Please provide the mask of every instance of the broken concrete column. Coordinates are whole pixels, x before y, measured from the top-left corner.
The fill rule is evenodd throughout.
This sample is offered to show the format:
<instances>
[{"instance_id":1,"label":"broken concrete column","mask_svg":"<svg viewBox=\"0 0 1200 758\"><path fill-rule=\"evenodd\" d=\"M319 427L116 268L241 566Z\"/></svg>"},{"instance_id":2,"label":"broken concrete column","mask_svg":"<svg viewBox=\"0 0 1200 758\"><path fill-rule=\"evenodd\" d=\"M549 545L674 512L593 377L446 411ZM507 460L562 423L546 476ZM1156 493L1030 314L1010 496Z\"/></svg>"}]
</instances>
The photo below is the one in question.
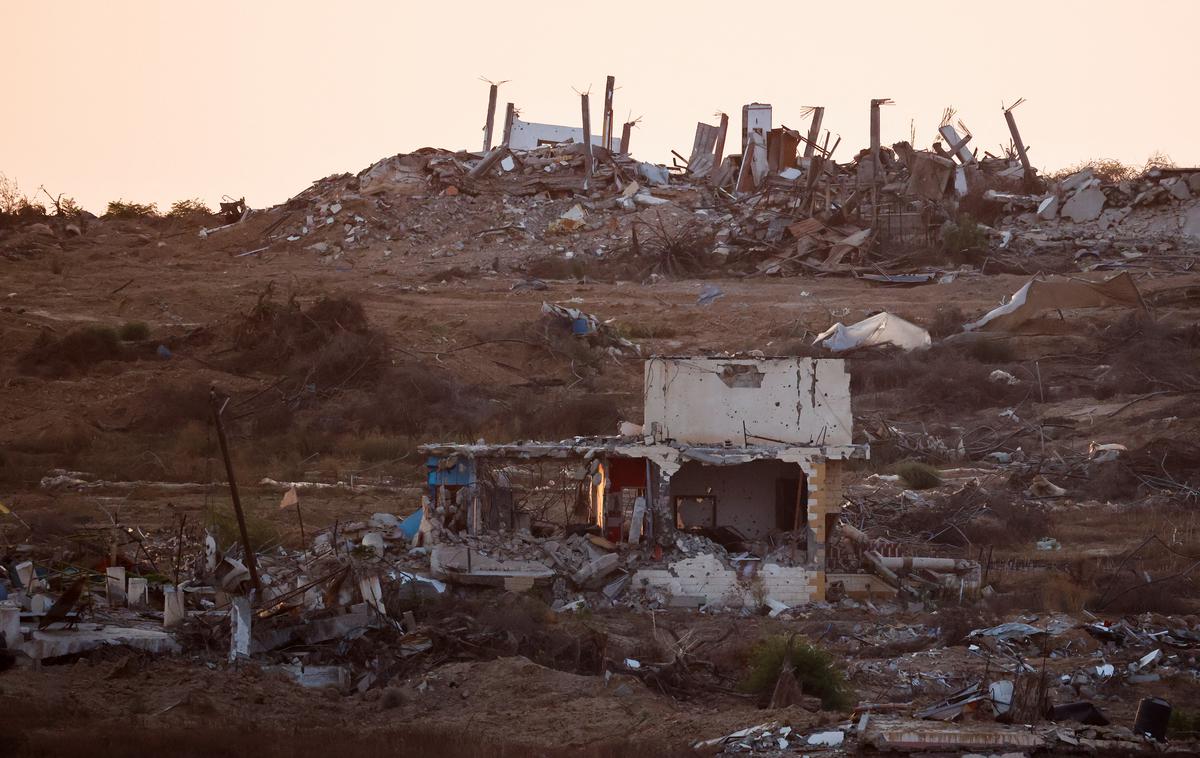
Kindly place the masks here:
<instances>
[{"instance_id":1,"label":"broken concrete column","mask_svg":"<svg viewBox=\"0 0 1200 758\"><path fill-rule=\"evenodd\" d=\"M14 648L21 642L20 619L21 607L8 602L2 602L0 606L0 634L6 647L10 649Z\"/></svg>"},{"instance_id":2,"label":"broken concrete column","mask_svg":"<svg viewBox=\"0 0 1200 758\"><path fill-rule=\"evenodd\" d=\"M147 579L140 577L129 577L127 584L127 603L129 608L143 608L146 604L148 583Z\"/></svg>"},{"instance_id":3,"label":"broken concrete column","mask_svg":"<svg viewBox=\"0 0 1200 758\"><path fill-rule=\"evenodd\" d=\"M248 658L250 654L252 620L250 603L248 597L240 594L232 599L230 607L231 637L229 661L234 662L240 659Z\"/></svg>"},{"instance_id":4,"label":"broken concrete column","mask_svg":"<svg viewBox=\"0 0 1200 758\"><path fill-rule=\"evenodd\" d=\"M381 615L387 616L387 612L384 605L381 584L378 576L360 579L359 586L362 597L365 603Z\"/></svg>"},{"instance_id":5,"label":"broken concrete column","mask_svg":"<svg viewBox=\"0 0 1200 758\"><path fill-rule=\"evenodd\" d=\"M185 597L183 592L174 587L164 587L164 628L172 628L179 625L186 617Z\"/></svg>"},{"instance_id":6,"label":"broken concrete column","mask_svg":"<svg viewBox=\"0 0 1200 758\"><path fill-rule=\"evenodd\" d=\"M124 605L126 601L126 571L124 567L117 566L115 567L109 567L106 571L107 578L106 583L107 597L110 607L116 607Z\"/></svg>"}]
</instances>

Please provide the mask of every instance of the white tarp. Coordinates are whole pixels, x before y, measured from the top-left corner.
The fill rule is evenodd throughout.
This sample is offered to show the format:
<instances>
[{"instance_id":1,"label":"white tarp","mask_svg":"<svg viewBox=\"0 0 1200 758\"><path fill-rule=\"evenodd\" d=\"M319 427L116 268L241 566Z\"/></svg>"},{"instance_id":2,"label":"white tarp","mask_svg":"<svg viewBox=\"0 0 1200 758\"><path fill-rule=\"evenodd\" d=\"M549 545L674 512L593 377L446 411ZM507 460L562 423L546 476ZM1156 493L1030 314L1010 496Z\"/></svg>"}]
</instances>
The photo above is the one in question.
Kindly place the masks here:
<instances>
[{"instance_id":1,"label":"white tarp","mask_svg":"<svg viewBox=\"0 0 1200 758\"><path fill-rule=\"evenodd\" d=\"M880 345L893 345L908 351L925 349L931 346L931 335L924 329L888 312L880 312L848 327L838 322L817 337L814 343L834 352L839 352L856 348Z\"/></svg>"}]
</instances>

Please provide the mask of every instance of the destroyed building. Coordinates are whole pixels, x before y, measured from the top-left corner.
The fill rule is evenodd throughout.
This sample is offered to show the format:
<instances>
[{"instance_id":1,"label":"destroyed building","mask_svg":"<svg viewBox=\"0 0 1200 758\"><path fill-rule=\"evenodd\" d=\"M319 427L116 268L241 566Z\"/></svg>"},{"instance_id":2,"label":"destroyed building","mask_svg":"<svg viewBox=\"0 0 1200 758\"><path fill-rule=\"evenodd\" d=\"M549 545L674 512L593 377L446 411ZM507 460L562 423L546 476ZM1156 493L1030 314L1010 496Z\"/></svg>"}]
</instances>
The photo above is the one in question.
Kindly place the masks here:
<instances>
[{"instance_id":1,"label":"destroyed building","mask_svg":"<svg viewBox=\"0 0 1200 758\"><path fill-rule=\"evenodd\" d=\"M545 534L588 527L608 541L661 554L692 534L707 537L729 550L729 566L711 553L642 564L633 571L632 588L653 587L701 603L740 604L758 581L768 597L789 605L824 599L827 583L834 580L862 587L870 578L828 574L826 543L840 516L842 472L848 461L869 457L868 445L853 443L849 375L841 359L652 357L644 363L644 424L626 436L502 444L431 444L421 448L429 457L429 503L440 513L457 512L457 525L469 536L489 530L526 529ZM467 544L440 544L433 549L432 565L439 574L468 581L530 582L554 576L554 566L538 560L506 561L479 555ZM522 472L531 462L549 463L574 486L557 489L558 501L548 507L549 488L524 487ZM582 569L602 577L618 566L615 553L603 553ZM586 572L575 583L587 583Z\"/></svg>"}]
</instances>

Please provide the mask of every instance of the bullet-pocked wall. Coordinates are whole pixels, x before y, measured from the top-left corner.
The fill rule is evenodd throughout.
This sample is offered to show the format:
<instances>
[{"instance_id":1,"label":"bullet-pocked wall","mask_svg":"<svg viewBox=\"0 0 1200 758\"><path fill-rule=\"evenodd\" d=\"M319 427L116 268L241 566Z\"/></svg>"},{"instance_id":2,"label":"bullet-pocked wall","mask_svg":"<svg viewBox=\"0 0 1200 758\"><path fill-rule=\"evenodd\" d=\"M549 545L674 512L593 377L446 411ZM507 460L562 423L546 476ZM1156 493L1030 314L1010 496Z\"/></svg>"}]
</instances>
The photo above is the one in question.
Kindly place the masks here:
<instances>
[{"instance_id":1,"label":"bullet-pocked wall","mask_svg":"<svg viewBox=\"0 0 1200 758\"><path fill-rule=\"evenodd\" d=\"M852 441L852 417L849 375L842 359L775 358L754 359L686 358L653 357L645 363L644 428L657 439L669 439L684 443L741 446L787 445L817 447L850 445Z\"/></svg>"}]
</instances>

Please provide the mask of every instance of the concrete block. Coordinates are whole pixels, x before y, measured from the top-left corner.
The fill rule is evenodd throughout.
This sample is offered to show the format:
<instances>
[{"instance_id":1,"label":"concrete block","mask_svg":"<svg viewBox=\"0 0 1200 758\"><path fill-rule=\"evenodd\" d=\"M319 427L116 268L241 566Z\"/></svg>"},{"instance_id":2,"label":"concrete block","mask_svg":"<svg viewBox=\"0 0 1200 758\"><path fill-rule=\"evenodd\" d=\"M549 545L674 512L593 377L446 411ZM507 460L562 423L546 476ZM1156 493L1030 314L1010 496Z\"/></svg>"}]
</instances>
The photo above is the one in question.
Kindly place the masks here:
<instances>
[{"instance_id":1,"label":"concrete block","mask_svg":"<svg viewBox=\"0 0 1200 758\"><path fill-rule=\"evenodd\" d=\"M111 607L117 607L125 605L126 601L126 568L119 566L114 567L109 567L106 571L106 589L108 601Z\"/></svg>"},{"instance_id":2,"label":"concrete block","mask_svg":"<svg viewBox=\"0 0 1200 758\"><path fill-rule=\"evenodd\" d=\"M15 569L17 577L21 587L26 589L30 588L35 575L34 564L30 561L27 561L16 564Z\"/></svg>"},{"instance_id":3,"label":"concrete block","mask_svg":"<svg viewBox=\"0 0 1200 758\"><path fill-rule=\"evenodd\" d=\"M1090 187L1075 194L1063 205L1062 214L1077 223L1091 221L1097 219L1103 210L1106 199L1103 191L1096 187Z\"/></svg>"},{"instance_id":4,"label":"concrete block","mask_svg":"<svg viewBox=\"0 0 1200 758\"><path fill-rule=\"evenodd\" d=\"M130 577L127 581L127 603L130 608L143 608L147 605L148 580L142 577Z\"/></svg>"},{"instance_id":5,"label":"concrete block","mask_svg":"<svg viewBox=\"0 0 1200 758\"><path fill-rule=\"evenodd\" d=\"M1176 199L1185 201L1191 199L1192 195L1187 181L1182 178L1176 178L1167 188L1172 196Z\"/></svg>"},{"instance_id":6,"label":"concrete block","mask_svg":"<svg viewBox=\"0 0 1200 758\"><path fill-rule=\"evenodd\" d=\"M251 608L248 597L239 595L232 599L230 607L231 637L229 656L229 661L233 662L250 657L252 622Z\"/></svg>"},{"instance_id":7,"label":"concrete block","mask_svg":"<svg viewBox=\"0 0 1200 758\"><path fill-rule=\"evenodd\" d=\"M382 590L380 580L378 576L374 576L360 580L359 587L363 600L368 606L380 614L386 617L387 613L384 603Z\"/></svg>"},{"instance_id":8,"label":"concrete block","mask_svg":"<svg viewBox=\"0 0 1200 758\"><path fill-rule=\"evenodd\" d=\"M15 604L4 602L0 604L0 635L3 639L6 647L14 648L21 642L21 635L20 618L21 608Z\"/></svg>"},{"instance_id":9,"label":"concrete block","mask_svg":"<svg viewBox=\"0 0 1200 758\"><path fill-rule=\"evenodd\" d=\"M1200 237L1200 205L1191 207L1183 216L1181 233L1185 235L1195 237Z\"/></svg>"},{"instance_id":10,"label":"concrete block","mask_svg":"<svg viewBox=\"0 0 1200 758\"><path fill-rule=\"evenodd\" d=\"M20 645L20 649L31 658L38 660L75 654L103 647L120 645L157 654L178 652L180 647L167 632L135 628L95 625L88 624L75 629L51 629L31 632L31 638Z\"/></svg>"},{"instance_id":11,"label":"concrete block","mask_svg":"<svg viewBox=\"0 0 1200 758\"><path fill-rule=\"evenodd\" d=\"M185 594L174 587L164 587L164 628L172 628L177 626L185 620L186 616Z\"/></svg>"}]
</instances>

